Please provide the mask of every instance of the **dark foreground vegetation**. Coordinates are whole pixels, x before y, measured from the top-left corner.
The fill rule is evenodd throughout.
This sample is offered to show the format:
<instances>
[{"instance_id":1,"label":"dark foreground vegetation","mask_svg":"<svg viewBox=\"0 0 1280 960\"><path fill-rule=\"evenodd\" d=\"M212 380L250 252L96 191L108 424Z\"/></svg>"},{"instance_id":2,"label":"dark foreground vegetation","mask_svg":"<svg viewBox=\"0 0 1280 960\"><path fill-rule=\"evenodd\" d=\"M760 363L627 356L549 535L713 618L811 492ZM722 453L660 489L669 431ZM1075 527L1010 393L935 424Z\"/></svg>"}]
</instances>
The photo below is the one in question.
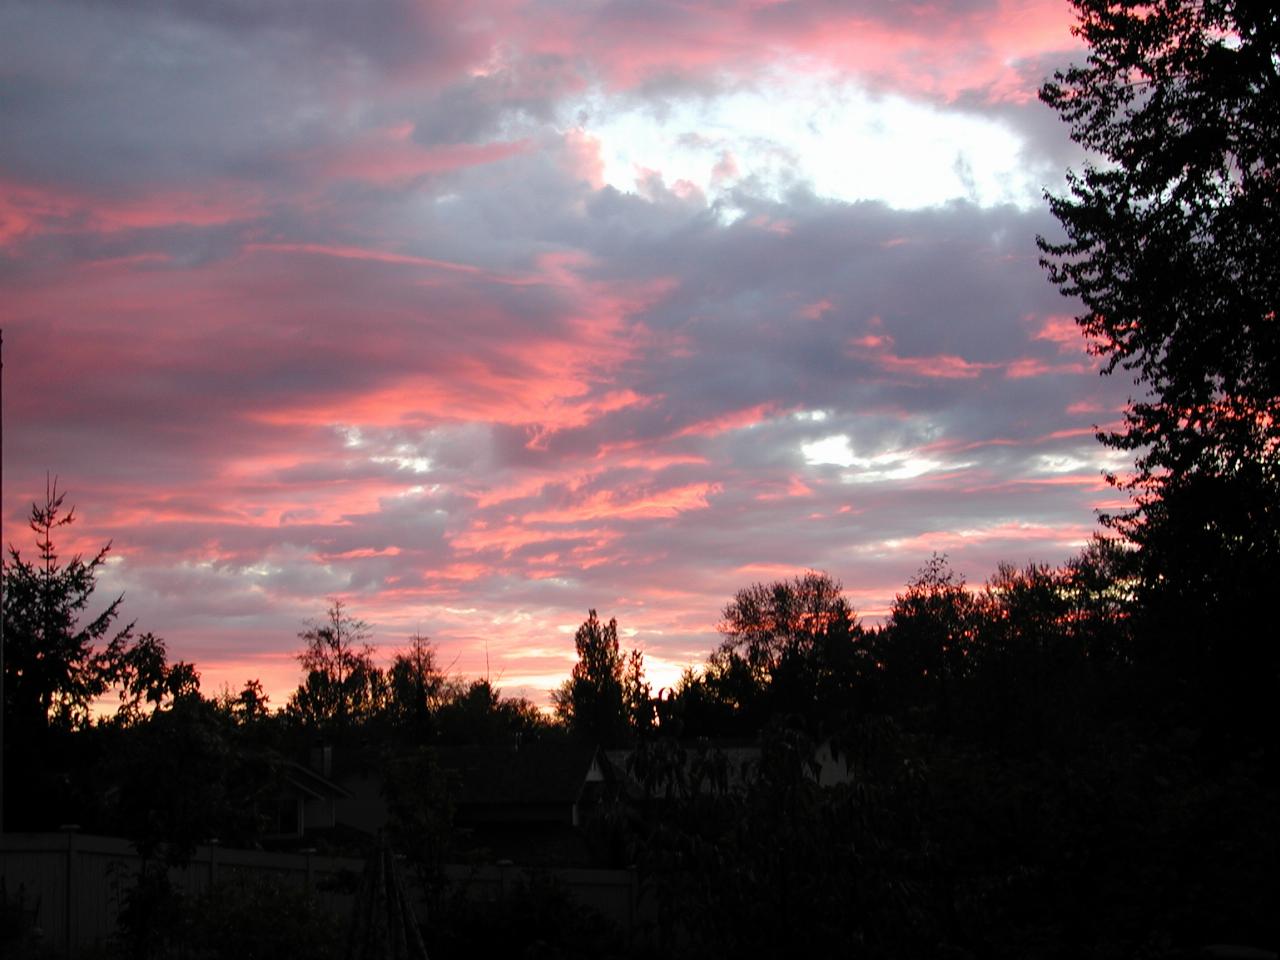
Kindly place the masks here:
<instances>
[{"instance_id":1,"label":"dark foreground vegetation","mask_svg":"<svg viewBox=\"0 0 1280 960\"><path fill-rule=\"evenodd\" d=\"M283 709L273 710L256 682L206 698L192 666L168 663L161 640L125 631L96 646L75 616L93 583L43 545L35 567L13 556L6 627L11 682L31 675L23 651L52 650L50 624L76 653L60 664L44 710L18 699L35 688L10 682L7 756L8 828L46 830L74 822L87 832L128 836L159 865L177 861L214 836L227 846L273 846L275 796L290 758L304 757L318 738L379 768L393 843L437 895L423 936L433 956L470 956L496 945L537 956L712 955L837 951L869 956L1175 956L1210 943L1276 943L1275 865L1280 859L1274 732L1245 698L1276 676L1275 644L1266 629L1233 641L1247 663L1216 663L1207 637L1170 632L1166 609L1152 605L1137 552L1101 538L1065 567L1002 567L980 588L969 587L937 557L901 592L884 627L863 627L833 580L817 572L741 590L723 610L721 641L701 669L657 697L645 683L641 659L620 651L616 624L590 616L577 633L580 661L555 698L557 716L549 720L527 702L502 699L487 683L453 680L437 669L429 642L419 637L383 671L360 644L363 626L335 602L324 621L302 632L304 679ZM452 822L451 782L436 757L451 745L573 740L629 748L617 776L638 788L609 793L584 822L592 866L636 867L657 901L656 920L630 943L548 883L516 888L496 904L473 904L429 883L440 864L485 854L467 846ZM184 898L157 869L128 894L116 953L128 956L339 956L347 919L328 916L298 891L264 884ZM308 843L362 857L373 838L339 831ZM818 748L845 761L850 776L826 787L819 783ZM90 699L114 687L116 714L90 721ZM750 768L735 770L725 743L759 747ZM57 516L56 498L34 511L39 536Z\"/></svg>"},{"instance_id":2,"label":"dark foreground vegetation","mask_svg":"<svg viewBox=\"0 0 1280 960\"><path fill-rule=\"evenodd\" d=\"M1280 669L1271 600L1280 575L1280 359L1276 104L1280 102L1280 24L1272 4L1231 0L1149 4L1076 0L1090 60L1047 83L1042 94L1096 159L1051 204L1067 239L1041 242L1052 280L1085 306L1079 322L1108 370L1130 372L1143 392L1105 443L1134 453L1136 473L1114 481L1133 495L1133 510L1104 520L1103 534L1062 568L1002 566L973 587L935 556L900 593L884 626L863 626L833 579L817 572L743 589L724 607L719 645L671 691L651 690L639 654L620 650L616 624L591 614L576 635L579 662L555 696L555 720L481 682L446 677L419 636L384 669L375 664L362 624L338 601L301 635L302 683L279 710L256 683L209 698L193 665L168 662L163 640L121 625L119 599L102 610L89 602L103 557L60 560L55 536L70 518L55 490L32 511L36 561L11 551L4 594L6 811L9 829L45 829L73 821L88 831L128 836L156 863L177 862L210 836L231 847L270 843L277 788L289 764L320 740L380 771L390 840L433 898L423 936L432 955L602 956L1195 957L1209 944L1279 944L1280 789L1274 728ZM562 741L622 748L611 789L581 826L593 864L636 867L658 905L642 936L626 940L546 883L528 883L488 906L455 899L438 882L440 864L485 855L455 824L455 785L439 759L451 746ZM184 901L158 871L144 874L127 901L115 953L132 956L339 956L343 940L308 899L283 891L214 890L204 902ZM4 895L5 956L24 933L11 890ZM371 838L332 833L332 850L366 853ZM116 714L94 721L90 705L114 690ZM849 775L824 780L820 757L840 757ZM746 743L756 760L736 767L729 745Z\"/></svg>"}]
</instances>

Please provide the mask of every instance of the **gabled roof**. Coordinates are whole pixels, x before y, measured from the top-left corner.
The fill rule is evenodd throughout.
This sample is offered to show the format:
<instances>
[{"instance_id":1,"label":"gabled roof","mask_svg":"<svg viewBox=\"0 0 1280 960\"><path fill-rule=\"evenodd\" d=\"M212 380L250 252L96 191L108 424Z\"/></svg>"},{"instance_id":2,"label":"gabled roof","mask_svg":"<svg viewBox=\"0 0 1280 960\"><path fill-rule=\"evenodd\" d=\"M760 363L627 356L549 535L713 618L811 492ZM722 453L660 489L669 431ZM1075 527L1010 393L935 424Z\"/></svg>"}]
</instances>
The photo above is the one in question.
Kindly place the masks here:
<instances>
[{"instance_id":1,"label":"gabled roof","mask_svg":"<svg viewBox=\"0 0 1280 960\"><path fill-rule=\"evenodd\" d=\"M343 787L306 766L292 761L283 761L281 764L284 780L301 792L317 799L349 798L351 794Z\"/></svg>"},{"instance_id":2,"label":"gabled roof","mask_svg":"<svg viewBox=\"0 0 1280 960\"><path fill-rule=\"evenodd\" d=\"M489 805L500 804L533 805L577 803L589 778L594 780L602 777L600 753L597 747L564 742L538 743L519 747L444 747L438 753L441 766L457 778L455 801L459 804Z\"/></svg>"}]
</instances>

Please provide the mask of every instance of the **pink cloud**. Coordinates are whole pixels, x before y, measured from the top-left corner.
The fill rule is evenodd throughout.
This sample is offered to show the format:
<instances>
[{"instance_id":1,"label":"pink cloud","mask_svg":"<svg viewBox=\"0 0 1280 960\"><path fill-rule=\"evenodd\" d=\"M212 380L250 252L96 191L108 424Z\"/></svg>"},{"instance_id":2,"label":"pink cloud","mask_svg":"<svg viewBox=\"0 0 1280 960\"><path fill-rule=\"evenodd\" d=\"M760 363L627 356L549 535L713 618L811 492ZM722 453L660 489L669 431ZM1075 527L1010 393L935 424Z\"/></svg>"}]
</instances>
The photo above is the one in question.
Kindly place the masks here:
<instances>
[{"instance_id":1,"label":"pink cloud","mask_svg":"<svg viewBox=\"0 0 1280 960\"><path fill-rule=\"evenodd\" d=\"M956 379L967 379L979 377L985 370L992 369L995 364L972 362L953 355L940 355L916 357L899 357L888 353L876 359L878 363L889 372L902 373L929 378Z\"/></svg>"},{"instance_id":2,"label":"pink cloud","mask_svg":"<svg viewBox=\"0 0 1280 960\"><path fill-rule=\"evenodd\" d=\"M1078 524L1050 525L1016 521L1009 521L988 526L955 530L935 530L904 538L894 538L881 544L897 552L904 552L924 556L931 552L953 551L985 543L1013 544L1031 542L1050 542L1069 549L1086 544L1096 528L1090 525Z\"/></svg>"},{"instance_id":3,"label":"pink cloud","mask_svg":"<svg viewBox=\"0 0 1280 960\"><path fill-rule=\"evenodd\" d=\"M604 186L604 163L602 158L600 141L579 129L571 129L564 134L565 158L564 162L570 174L582 180L593 190L597 190Z\"/></svg>"},{"instance_id":4,"label":"pink cloud","mask_svg":"<svg viewBox=\"0 0 1280 960\"><path fill-rule=\"evenodd\" d=\"M594 548L603 548L620 536L618 532L602 528L580 529L552 529L531 527L524 522L493 527L482 521L475 521L468 530L450 536L452 547L465 551L476 551L497 550L507 555L526 546L550 542L571 541L582 541Z\"/></svg>"},{"instance_id":5,"label":"pink cloud","mask_svg":"<svg viewBox=\"0 0 1280 960\"><path fill-rule=\"evenodd\" d=\"M316 167L323 178L352 179L380 185L402 184L427 175L445 173L495 162L532 150L534 145L527 139L479 144L461 143L427 146L412 141L413 125L402 124L372 132L359 139L346 142L318 153L298 158L301 168Z\"/></svg>"},{"instance_id":6,"label":"pink cloud","mask_svg":"<svg viewBox=\"0 0 1280 960\"><path fill-rule=\"evenodd\" d=\"M760 563L742 564L735 568L733 572L745 580L766 581L792 578L805 572L803 568L799 569L795 567L781 564Z\"/></svg>"},{"instance_id":7,"label":"pink cloud","mask_svg":"<svg viewBox=\"0 0 1280 960\"><path fill-rule=\"evenodd\" d=\"M779 484L772 484L770 489L755 495L755 499L759 501L775 501L789 498L810 497L814 495L814 490L798 476L792 475L785 485Z\"/></svg>"},{"instance_id":8,"label":"pink cloud","mask_svg":"<svg viewBox=\"0 0 1280 960\"><path fill-rule=\"evenodd\" d=\"M525 476L513 483L480 490L473 494L477 508L482 509L507 502L522 500L539 494L554 481L554 476L533 474Z\"/></svg>"},{"instance_id":9,"label":"pink cloud","mask_svg":"<svg viewBox=\"0 0 1280 960\"><path fill-rule=\"evenodd\" d=\"M323 562L329 562L345 560L366 559L378 557L392 557L399 556L402 552L399 547L393 546L381 549L363 548L333 552L317 552L316 557Z\"/></svg>"},{"instance_id":10,"label":"pink cloud","mask_svg":"<svg viewBox=\"0 0 1280 960\"><path fill-rule=\"evenodd\" d=\"M1087 351L1087 340L1073 317L1064 315L1053 315L1043 319L1034 335L1037 340L1053 342L1061 353L1075 353Z\"/></svg>"},{"instance_id":11,"label":"pink cloud","mask_svg":"<svg viewBox=\"0 0 1280 960\"><path fill-rule=\"evenodd\" d=\"M315 243L252 242L245 245L243 249L248 253L261 253L300 254L412 266L476 275L483 271L472 265L360 247L332 245Z\"/></svg>"},{"instance_id":12,"label":"pink cloud","mask_svg":"<svg viewBox=\"0 0 1280 960\"><path fill-rule=\"evenodd\" d=\"M1091 372L1093 368L1087 363L1050 364L1035 358L1021 358L1005 364L1005 375L1011 379L1023 379L1052 374L1083 374Z\"/></svg>"},{"instance_id":13,"label":"pink cloud","mask_svg":"<svg viewBox=\"0 0 1280 960\"><path fill-rule=\"evenodd\" d=\"M1093 414L1109 412L1105 406L1095 401L1079 401L1069 404L1066 408L1067 414Z\"/></svg>"},{"instance_id":14,"label":"pink cloud","mask_svg":"<svg viewBox=\"0 0 1280 960\"><path fill-rule=\"evenodd\" d=\"M654 452L652 453L640 453L630 456L618 456L614 462L621 467L641 469L657 473L675 466L707 466L711 462L706 456L687 454L670 454ZM598 456L605 459L607 448L603 448Z\"/></svg>"},{"instance_id":15,"label":"pink cloud","mask_svg":"<svg viewBox=\"0 0 1280 960\"><path fill-rule=\"evenodd\" d=\"M710 181L713 186L719 186L730 180L737 178L740 173L737 162L731 151L723 150L719 159L712 169Z\"/></svg>"},{"instance_id":16,"label":"pink cloud","mask_svg":"<svg viewBox=\"0 0 1280 960\"><path fill-rule=\"evenodd\" d=\"M460 673L480 673L487 639L496 663L540 699L572 660L571 630L592 605L640 631L635 639L672 670L712 649L718 610L737 587L819 566L844 579L867 609L879 612L933 548L979 566L996 556L1060 558L1073 549L1103 491L1096 475L1036 476L1035 455L1089 441L1073 416L1097 412L1059 393L1085 364L975 360L954 348L895 344L879 314L926 329L939 316L925 290L939 267L932 228L950 230L949 253L1000 246L979 281L1028 320L1013 351L1080 350L1079 332L1055 310L1036 267L993 236L1030 236L1035 220L1010 211L894 211L755 195L730 152L713 152L712 180L739 193L746 215L727 227L693 185L650 175L630 194L605 188L601 145L579 128L578 102L595 83L651 105L794 70L939 102L1018 104L1035 95L1025 65L1070 47L1068 9L1055 0L1004 0L986 9L944 4L561 4L429 2L367 41L297 32L276 63L254 66L252 110L236 99L237 77L185 63L167 87L127 49L93 84L125 80L101 95L36 57L31 89L57 90L0 159L0 319L6 335L6 537L23 546L22 508L41 493L45 467L62 474L84 518L63 546L86 553L115 538L105 591L124 590L128 615L168 636L176 654L199 661L208 689L260 675L279 706L298 678L296 629L334 594L375 624L375 642L387 652L417 628L432 634ZM892 484L848 484L803 462L803 444L847 433L861 457L899 449L964 451L972 467ZM1005 321L957 309L954 322L976 327L963 352L982 358ZM219 30L189 31L211 66L230 48ZM119 12L124 27L155 27L146 4ZM285 30L257 33L245 48L268 55ZM1039 403L1025 379L1055 373ZM864 361L872 376L849 376L847 356ZM86 119L121 101L131 113ZM787 416L822 409L830 422ZM929 390L898 390L917 377Z\"/></svg>"},{"instance_id":17,"label":"pink cloud","mask_svg":"<svg viewBox=\"0 0 1280 960\"><path fill-rule=\"evenodd\" d=\"M152 187L132 190L129 195L95 194L83 188L58 188L0 179L0 246L9 245L20 238L52 233L72 233L111 234L123 231L179 226L206 227L251 220L261 215L266 209L266 196L260 189L230 181L208 181L188 187ZM133 256L124 261L138 262Z\"/></svg>"},{"instance_id":18,"label":"pink cloud","mask_svg":"<svg viewBox=\"0 0 1280 960\"><path fill-rule=\"evenodd\" d=\"M668 489L633 491L599 491L569 506L531 511L523 516L524 523L575 523L605 519L616 520L648 519L673 517L691 510L703 510L709 506L708 499L722 490L722 485L715 483L697 483Z\"/></svg>"},{"instance_id":19,"label":"pink cloud","mask_svg":"<svg viewBox=\"0 0 1280 960\"><path fill-rule=\"evenodd\" d=\"M810 320L817 320L821 318L833 308L833 303L829 300L825 298L805 305L800 311L800 316L805 319Z\"/></svg>"},{"instance_id":20,"label":"pink cloud","mask_svg":"<svg viewBox=\"0 0 1280 960\"><path fill-rule=\"evenodd\" d=\"M20 238L34 233L49 219L67 217L77 206L71 198L53 191L36 188L17 182L0 180L0 247Z\"/></svg>"},{"instance_id":21,"label":"pink cloud","mask_svg":"<svg viewBox=\"0 0 1280 960\"><path fill-rule=\"evenodd\" d=\"M534 434L526 446L532 449L545 449L553 436L560 431L589 424L609 413L630 409L642 409L653 406L660 401L660 397L643 396L630 389L608 391L598 398L581 402L558 405L556 416Z\"/></svg>"},{"instance_id":22,"label":"pink cloud","mask_svg":"<svg viewBox=\"0 0 1280 960\"><path fill-rule=\"evenodd\" d=\"M891 351L895 340L886 334L868 334L850 341L853 354L868 359L885 372L926 378L947 379L972 379L981 376L984 371L997 368L1000 364L975 362L950 354L908 357L898 356Z\"/></svg>"},{"instance_id":23,"label":"pink cloud","mask_svg":"<svg viewBox=\"0 0 1280 960\"><path fill-rule=\"evenodd\" d=\"M614 88L629 89L661 75L710 76L727 72L747 76L765 64L787 59L817 71L835 70L912 94L950 101L966 91L978 91L988 101L1022 103L1034 98L1011 53L1030 58L1075 47L1068 9L1050 0L1003 0L997 9L962 10L946 4L917 7L905 13L900 7L835 9L794 4L732 4L681 9L678 17L658 3L649 8L600 7L592 17L540 7L538 20L527 25L525 35L532 49L566 58L586 55Z\"/></svg>"},{"instance_id":24,"label":"pink cloud","mask_svg":"<svg viewBox=\"0 0 1280 960\"><path fill-rule=\"evenodd\" d=\"M681 429L674 435L678 437L695 436L707 437L754 426L783 411L778 411L772 403L764 403L740 410L730 412L717 417L696 422Z\"/></svg>"}]
</instances>

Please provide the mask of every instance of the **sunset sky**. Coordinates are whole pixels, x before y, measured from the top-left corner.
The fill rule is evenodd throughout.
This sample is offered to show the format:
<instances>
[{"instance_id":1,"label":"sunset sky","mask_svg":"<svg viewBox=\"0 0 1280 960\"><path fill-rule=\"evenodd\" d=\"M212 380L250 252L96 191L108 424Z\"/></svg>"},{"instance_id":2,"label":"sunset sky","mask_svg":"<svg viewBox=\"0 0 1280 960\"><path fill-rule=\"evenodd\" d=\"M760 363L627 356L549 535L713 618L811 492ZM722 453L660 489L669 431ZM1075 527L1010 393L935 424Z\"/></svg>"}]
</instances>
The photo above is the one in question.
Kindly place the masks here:
<instances>
[{"instance_id":1,"label":"sunset sky","mask_svg":"<svg viewBox=\"0 0 1280 960\"><path fill-rule=\"evenodd\" d=\"M1000 560L1062 562L1090 538L1098 507L1117 502L1101 473L1125 465L1093 440L1096 425L1114 423L1133 387L1124 377L1100 378L1062 299L1037 265L1036 234L1058 235L1042 199L1081 158L1035 90L1054 69L1082 56L1064 0L642 2L545 0L8 0L0 6L0 324L4 329L4 539L33 554L24 518L52 472L78 509L67 551L114 542L99 597L125 592L124 613L200 668L206 693L259 676L278 707L298 680L297 632L336 595L369 624L383 657L422 631L455 674L481 675L541 703L574 662L573 631L594 606L644 652L657 687L713 648L720 609L739 587L818 568L841 580L859 613L874 623L933 551L979 584Z\"/></svg>"}]
</instances>

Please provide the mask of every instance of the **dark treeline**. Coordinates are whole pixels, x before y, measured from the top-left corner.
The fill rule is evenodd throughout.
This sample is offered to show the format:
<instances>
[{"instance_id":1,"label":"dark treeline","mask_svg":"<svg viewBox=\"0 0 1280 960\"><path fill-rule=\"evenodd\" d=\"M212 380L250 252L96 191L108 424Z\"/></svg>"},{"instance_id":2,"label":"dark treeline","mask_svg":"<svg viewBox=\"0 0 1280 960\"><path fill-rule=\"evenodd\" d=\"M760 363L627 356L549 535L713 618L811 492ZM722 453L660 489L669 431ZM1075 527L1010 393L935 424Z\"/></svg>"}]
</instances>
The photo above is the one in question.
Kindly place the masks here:
<instances>
[{"instance_id":1,"label":"dark treeline","mask_svg":"<svg viewBox=\"0 0 1280 960\"><path fill-rule=\"evenodd\" d=\"M445 675L436 664L434 648L425 637L413 636L385 670L376 665L366 626L335 599L322 616L299 633L301 682L286 703L275 709L257 678L209 697L202 689L195 664L170 661L165 640L120 619L123 597L112 598L100 611L88 612L109 545L87 561L78 556L64 562L58 555L57 531L75 520L53 485L42 504L33 504L29 524L35 538L36 560L29 561L13 546L4 569L6 828L50 830L71 822L85 829L122 834L179 852L213 836L228 844L256 844L265 828L258 798L269 794L288 758L303 757L316 741L352 746L506 742L515 737L537 738L554 726L529 700L503 698L486 680L465 681Z\"/></svg>"},{"instance_id":2,"label":"dark treeline","mask_svg":"<svg viewBox=\"0 0 1280 960\"><path fill-rule=\"evenodd\" d=\"M882 627L864 626L834 579L818 572L742 588L722 611L719 644L673 688L654 691L645 679L642 656L619 645L617 624L591 613L575 635L579 663L553 696L554 718L524 700L503 699L489 683L448 677L427 638L415 635L384 669L376 663L366 626L338 600L299 633L300 683L286 703L273 708L257 681L206 697L193 664L168 662L164 641L120 622L120 599L90 614L95 575L105 559L59 561L55 532L72 517L54 489L31 513L38 560L29 563L15 548L6 567L6 808L9 829L51 829L74 822L86 831L127 836L158 863L177 862L212 837L231 846L271 846L273 796L289 766L320 741L379 771L395 844L428 879L443 862L484 855L464 845L452 823L451 782L435 758L448 745L578 740L619 749L619 776L639 789L609 794L583 825L596 866L636 866L659 901L658 921L641 944L624 945L546 889L507 905L511 945L537 914L560 916L554 956L654 951L669 956L847 949L870 956L1156 956L1215 942L1274 943L1277 846L1274 738L1230 678L1275 670L1275 647L1266 630L1231 641L1243 663L1215 664L1208 642L1174 631L1136 551L1101 537L1064 566L1000 566L981 587L970 586L936 555L904 588ZM460 902L438 907L426 940L446 957L483 947L473 938L494 924ZM174 894L139 885L136 911L124 915L133 955L153 955ZM337 833L317 842L336 852L363 854L371 838ZM822 783L822 756L840 759L850 775ZM735 770L731 746L755 745L757 761ZM1185 630L1213 619L1207 608Z\"/></svg>"},{"instance_id":3,"label":"dark treeline","mask_svg":"<svg viewBox=\"0 0 1280 960\"><path fill-rule=\"evenodd\" d=\"M1073 0L1087 60L1055 74L1040 92L1090 158L1049 203L1063 236L1039 241L1050 280L1082 310L1076 319L1104 370L1132 376L1138 396L1100 442L1133 458L1133 473L1111 478L1133 506L1103 520L1102 535L1063 567L1003 565L973 586L936 556L902 589L882 626L863 625L835 580L819 572L744 588L724 606L718 643L672 690L652 690L640 654L620 647L617 623L591 612L575 636L578 662L554 696L554 719L482 682L448 677L427 638L416 637L384 668L375 662L364 624L336 600L299 634L300 684L285 704L269 704L259 683L207 697L194 664L169 662L164 641L122 621L122 599L91 603L106 549L89 560L58 558L57 533L71 518L55 489L31 511L35 554L11 550L5 567L5 807L8 828L45 829L66 823L129 837L156 863L179 861L200 841L264 844L281 778L318 742L379 772L390 839L436 896L424 934L434 955L610 956L1121 957L1203 957L1209 944L1253 945L1255 953L1216 947L1207 955L1264 956L1279 943L1280 796L1273 715L1280 698L1280 646L1269 601L1280 576L1280 205L1277 201L1280 12L1256 0ZM615 776L581 827L592 864L636 867L656 908L642 938L626 943L543 883L486 910L443 897L439 864L484 855L455 823L455 787L441 759L454 746L603 745ZM337 940L302 903L226 893L184 913L159 871L144 874L122 913L122 951L132 956L335 956ZM369 838L331 834L327 848L359 852ZM92 709L106 695L117 708L96 720Z\"/></svg>"}]
</instances>

